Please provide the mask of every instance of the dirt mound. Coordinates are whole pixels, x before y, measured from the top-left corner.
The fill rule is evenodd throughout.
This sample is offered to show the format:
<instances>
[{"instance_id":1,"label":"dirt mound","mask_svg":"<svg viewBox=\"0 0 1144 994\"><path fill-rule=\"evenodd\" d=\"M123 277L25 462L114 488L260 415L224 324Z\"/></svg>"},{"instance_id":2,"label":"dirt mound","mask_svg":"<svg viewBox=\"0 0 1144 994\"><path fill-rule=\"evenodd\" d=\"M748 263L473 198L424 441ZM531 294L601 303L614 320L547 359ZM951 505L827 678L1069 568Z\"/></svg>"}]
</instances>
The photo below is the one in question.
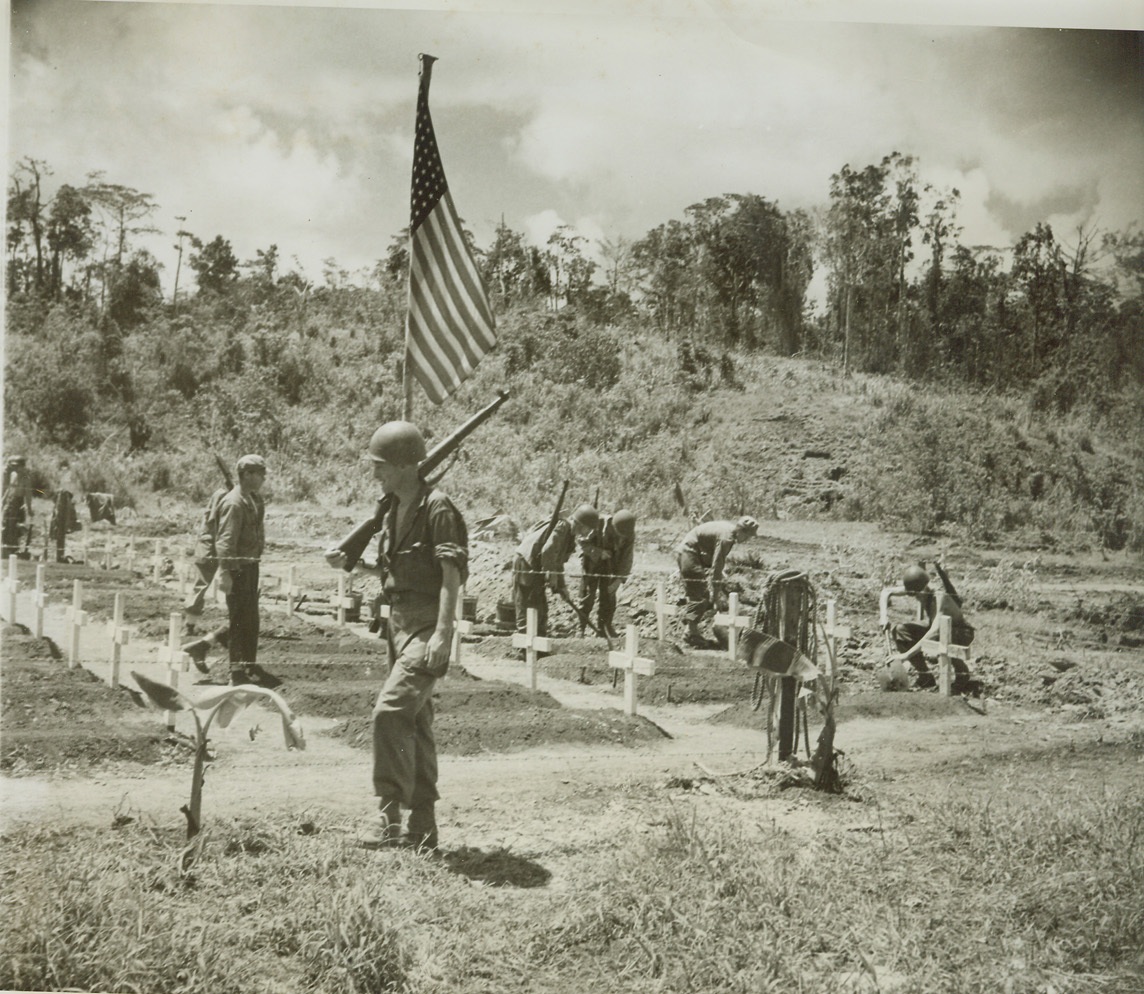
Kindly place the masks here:
<instances>
[{"instance_id":1,"label":"dirt mound","mask_svg":"<svg viewBox=\"0 0 1144 994\"><path fill-rule=\"evenodd\" d=\"M438 683L438 692L434 694L436 740L440 753L451 755L511 752L542 745L565 744L609 744L626 747L663 738L665 733L644 718L626 716L620 710L586 711L564 708L550 695L495 681L454 681L447 679ZM370 748L370 710L372 696L365 711L347 719L331 731L331 735L359 748Z\"/></svg>"},{"instance_id":2,"label":"dirt mound","mask_svg":"<svg viewBox=\"0 0 1144 994\"><path fill-rule=\"evenodd\" d=\"M152 764L172 754L164 728L124 690L111 690L97 676L82 668L69 669L58 661L59 651L48 639L36 639L17 628L6 627L3 640L4 656L0 751L0 770L16 774L63 768L86 768L119 759Z\"/></svg>"}]
</instances>

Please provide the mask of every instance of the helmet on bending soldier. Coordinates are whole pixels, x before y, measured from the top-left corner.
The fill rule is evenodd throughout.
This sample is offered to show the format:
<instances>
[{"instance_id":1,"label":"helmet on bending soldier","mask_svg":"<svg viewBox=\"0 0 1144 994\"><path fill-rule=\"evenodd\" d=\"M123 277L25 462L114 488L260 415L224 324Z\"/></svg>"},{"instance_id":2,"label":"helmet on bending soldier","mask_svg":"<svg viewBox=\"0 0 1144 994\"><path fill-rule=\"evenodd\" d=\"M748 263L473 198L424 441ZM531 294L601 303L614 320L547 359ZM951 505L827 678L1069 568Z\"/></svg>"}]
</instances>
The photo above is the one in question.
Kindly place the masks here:
<instances>
[{"instance_id":1,"label":"helmet on bending soldier","mask_svg":"<svg viewBox=\"0 0 1144 994\"><path fill-rule=\"evenodd\" d=\"M382 462L400 465L420 464L426 457L426 444L420 431L414 424L404 421L391 421L381 426L373 433L368 446L369 457L375 462Z\"/></svg>"},{"instance_id":2,"label":"helmet on bending soldier","mask_svg":"<svg viewBox=\"0 0 1144 994\"><path fill-rule=\"evenodd\" d=\"M929 583L930 578L926 570L920 566L914 565L907 568L903 575L903 585L906 591L913 593L919 593L925 590Z\"/></svg>"},{"instance_id":3,"label":"helmet on bending soldier","mask_svg":"<svg viewBox=\"0 0 1144 994\"><path fill-rule=\"evenodd\" d=\"M576 508L571 517L572 522L588 529L593 530L598 526L600 518L597 509L588 504L583 504Z\"/></svg>"},{"instance_id":4,"label":"helmet on bending soldier","mask_svg":"<svg viewBox=\"0 0 1144 994\"><path fill-rule=\"evenodd\" d=\"M612 516L612 523L615 530L619 535L629 539L634 537L636 519L634 514L628 510L624 509L619 509Z\"/></svg>"}]
</instances>

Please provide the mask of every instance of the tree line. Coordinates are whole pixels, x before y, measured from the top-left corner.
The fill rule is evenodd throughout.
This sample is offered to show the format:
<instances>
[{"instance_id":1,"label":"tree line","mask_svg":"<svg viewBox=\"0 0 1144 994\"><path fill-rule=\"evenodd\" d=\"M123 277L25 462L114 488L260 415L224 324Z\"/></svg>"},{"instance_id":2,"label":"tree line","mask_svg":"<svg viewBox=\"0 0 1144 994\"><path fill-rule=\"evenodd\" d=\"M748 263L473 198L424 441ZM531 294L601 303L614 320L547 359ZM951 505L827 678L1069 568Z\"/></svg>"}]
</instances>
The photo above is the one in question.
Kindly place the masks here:
<instances>
[{"instance_id":1,"label":"tree line","mask_svg":"<svg viewBox=\"0 0 1144 994\"><path fill-rule=\"evenodd\" d=\"M842 168L831 177L827 204L818 211L787 210L757 194L731 194L705 199L636 240L604 239L594 246L568 226L559 227L540 248L501 221L487 249L470 241L497 310L570 311L595 326L628 322L702 347L823 356L851 370L1033 390L1043 403L1063 411L1144 378L1144 233L1134 227L1117 233L1081 228L1068 248L1043 221L1020 237L1010 252L962 244L957 189L939 190L919 182L916 158L895 152L872 165ZM159 276L163 264L138 244L139 237L157 233L153 220L158 206L151 195L92 173L80 184L63 184L47 195L48 163L25 157L11 171L8 192L6 285L10 302L76 306L90 314L112 360L116 339L162 314L193 306L219 314L269 306L290 326L305 322L308 309L323 308L399 330L403 314L408 232L398 232L366 280L356 280L327 259L319 286L296 269L284 272L276 244L241 262L223 234L207 239L181 228L172 247L175 269L171 299L163 299ZM817 268L825 275L825 307L815 308L807 295Z\"/></svg>"}]
</instances>

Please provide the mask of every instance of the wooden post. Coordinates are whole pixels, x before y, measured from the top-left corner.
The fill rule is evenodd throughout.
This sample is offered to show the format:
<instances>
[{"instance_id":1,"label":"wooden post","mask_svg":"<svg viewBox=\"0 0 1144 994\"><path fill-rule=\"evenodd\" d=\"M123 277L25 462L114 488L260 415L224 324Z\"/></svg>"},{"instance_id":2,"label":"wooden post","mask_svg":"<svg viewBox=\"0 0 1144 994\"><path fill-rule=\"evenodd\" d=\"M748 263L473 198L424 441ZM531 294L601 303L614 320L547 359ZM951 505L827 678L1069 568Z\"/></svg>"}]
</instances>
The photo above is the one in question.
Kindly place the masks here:
<instances>
[{"instance_id":1,"label":"wooden post","mask_svg":"<svg viewBox=\"0 0 1144 994\"><path fill-rule=\"evenodd\" d=\"M353 574L339 573L336 602L337 616L337 624L344 627L347 623L349 611L360 611L361 595L353 590Z\"/></svg>"},{"instance_id":2,"label":"wooden post","mask_svg":"<svg viewBox=\"0 0 1144 994\"><path fill-rule=\"evenodd\" d=\"M169 617L168 639L166 645L160 646L157 653L158 661L170 667L179 666L185 672L189 670L190 658L181 648L183 627L183 616L181 612L172 612Z\"/></svg>"},{"instance_id":3,"label":"wooden post","mask_svg":"<svg viewBox=\"0 0 1144 994\"><path fill-rule=\"evenodd\" d=\"M171 612L169 622L167 645L159 647L158 654L159 662L166 664L168 685L175 690L179 689L179 671L188 672L190 665L190 656L182 651L181 646L183 627L183 616L181 612ZM176 725L176 717L174 711L164 711L164 720L168 732L174 733Z\"/></svg>"},{"instance_id":4,"label":"wooden post","mask_svg":"<svg viewBox=\"0 0 1144 994\"><path fill-rule=\"evenodd\" d=\"M122 646L130 641L131 629L123 624L123 592L118 592L114 595L113 620L107 624L107 630L112 640L109 683L112 689L118 688Z\"/></svg>"},{"instance_id":5,"label":"wooden post","mask_svg":"<svg viewBox=\"0 0 1144 994\"><path fill-rule=\"evenodd\" d=\"M660 579L657 584L655 608L657 620L657 634L660 642L666 641L667 634L667 618L678 615L679 611L678 605L668 604L666 597L666 580Z\"/></svg>"},{"instance_id":6,"label":"wooden post","mask_svg":"<svg viewBox=\"0 0 1144 994\"><path fill-rule=\"evenodd\" d=\"M18 559L17 555L11 555L8 560L8 572L4 587L8 596L7 613L7 620L9 625L16 625L17 618L18 592L19 588L18 573Z\"/></svg>"},{"instance_id":7,"label":"wooden post","mask_svg":"<svg viewBox=\"0 0 1144 994\"><path fill-rule=\"evenodd\" d=\"M781 762L788 760L793 754L797 746L797 716L796 707L798 695L798 680L793 677L780 677L779 684L778 759ZM796 607L798 593L793 584L787 583L779 600L779 612L780 618L779 639L792 645L798 645L799 616Z\"/></svg>"},{"instance_id":8,"label":"wooden post","mask_svg":"<svg viewBox=\"0 0 1144 994\"><path fill-rule=\"evenodd\" d=\"M68 612L68 618L70 625L70 632L68 662L69 670L74 668L79 664L81 632L87 618L86 613L82 609L82 583L78 579L73 582L73 595L72 604Z\"/></svg>"},{"instance_id":9,"label":"wooden post","mask_svg":"<svg viewBox=\"0 0 1144 994\"><path fill-rule=\"evenodd\" d=\"M939 693L945 696L951 696L953 681L952 659L957 659L964 662L967 668L972 659L971 647L952 644L952 619L943 615L939 620L939 637L937 641L927 639L918 646L919 652L937 655L938 661L938 683Z\"/></svg>"},{"instance_id":10,"label":"wooden post","mask_svg":"<svg viewBox=\"0 0 1144 994\"><path fill-rule=\"evenodd\" d=\"M135 566L135 555L136 551L134 537L128 540L126 547L126 556L125 567L127 572L133 574Z\"/></svg>"},{"instance_id":11,"label":"wooden post","mask_svg":"<svg viewBox=\"0 0 1144 994\"><path fill-rule=\"evenodd\" d=\"M463 617L464 587L459 590L456 606L456 614L452 650L452 660L459 668L462 658L462 639L464 635L470 634L473 628L473 622Z\"/></svg>"},{"instance_id":12,"label":"wooden post","mask_svg":"<svg viewBox=\"0 0 1144 994\"><path fill-rule=\"evenodd\" d=\"M153 562L153 574L152 579L156 582L160 581L162 574L163 552L161 541L156 538Z\"/></svg>"},{"instance_id":13,"label":"wooden post","mask_svg":"<svg viewBox=\"0 0 1144 994\"><path fill-rule=\"evenodd\" d=\"M286 589L286 612L288 616L293 617L295 613L296 599L298 591L297 584L297 565L291 565L288 569L288 575Z\"/></svg>"},{"instance_id":14,"label":"wooden post","mask_svg":"<svg viewBox=\"0 0 1144 994\"><path fill-rule=\"evenodd\" d=\"M539 652L550 653L552 644L551 639L537 634L538 624L537 609L529 607L526 614L526 633L517 632L512 635L512 647L524 649L529 670L529 686L532 691L537 691L537 674L536 665Z\"/></svg>"},{"instance_id":15,"label":"wooden post","mask_svg":"<svg viewBox=\"0 0 1144 994\"><path fill-rule=\"evenodd\" d=\"M837 676L837 654L839 642L844 641L850 637L851 629L847 626L841 626L836 623L836 602L830 599L827 603L826 612L826 623L823 629L831 671L831 680Z\"/></svg>"},{"instance_id":16,"label":"wooden post","mask_svg":"<svg viewBox=\"0 0 1144 994\"><path fill-rule=\"evenodd\" d=\"M43 637L44 623L44 616L46 604L45 575L45 565L41 563L36 566L36 583L34 595L35 617L35 637L38 639Z\"/></svg>"},{"instance_id":17,"label":"wooden post","mask_svg":"<svg viewBox=\"0 0 1144 994\"><path fill-rule=\"evenodd\" d=\"M638 657L638 628L634 625L628 625L626 629L625 647L623 651L609 651L608 656L609 665L614 669L621 670L624 674L624 711L630 716L637 716L637 675L653 676L655 672L655 662L651 659Z\"/></svg>"},{"instance_id":18,"label":"wooden post","mask_svg":"<svg viewBox=\"0 0 1144 994\"><path fill-rule=\"evenodd\" d=\"M729 595L727 613L714 615L713 624L728 626L728 651L729 657L732 661L736 661L739 629L749 628L750 618L746 615L740 616L738 612L738 594L734 592Z\"/></svg>"}]
</instances>

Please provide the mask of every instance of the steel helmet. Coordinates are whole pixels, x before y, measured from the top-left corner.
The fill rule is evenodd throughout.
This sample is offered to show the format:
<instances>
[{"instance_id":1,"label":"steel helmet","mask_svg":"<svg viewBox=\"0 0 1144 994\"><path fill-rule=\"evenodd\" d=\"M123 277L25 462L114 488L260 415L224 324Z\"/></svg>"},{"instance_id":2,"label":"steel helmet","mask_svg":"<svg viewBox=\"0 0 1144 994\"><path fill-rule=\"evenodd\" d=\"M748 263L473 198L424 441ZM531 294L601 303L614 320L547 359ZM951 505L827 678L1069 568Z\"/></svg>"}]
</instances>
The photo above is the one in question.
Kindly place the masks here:
<instances>
[{"instance_id":1,"label":"steel helmet","mask_svg":"<svg viewBox=\"0 0 1144 994\"><path fill-rule=\"evenodd\" d=\"M930 581L930 577L925 569L918 565L914 565L907 568L903 575L903 585L908 592L915 593L923 591L928 585Z\"/></svg>"},{"instance_id":2,"label":"steel helmet","mask_svg":"<svg viewBox=\"0 0 1144 994\"><path fill-rule=\"evenodd\" d=\"M426 458L426 448L424 439L419 429L411 423L404 421L391 421L381 426L373 433L368 446L369 457L375 462L384 462L399 465L419 464Z\"/></svg>"},{"instance_id":3,"label":"steel helmet","mask_svg":"<svg viewBox=\"0 0 1144 994\"><path fill-rule=\"evenodd\" d=\"M631 512L625 509L621 509L616 511L612 516L612 523L615 530L619 535L629 539L634 537L636 520L635 515Z\"/></svg>"},{"instance_id":4,"label":"steel helmet","mask_svg":"<svg viewBox=\"0 0 1144 994\"><path fill-rule=\"evenodd\" d=\"M580 505L573 513L571 520L577 524L594 530L599 525L599 514L596 508L587 504Z\"/></svg>"},{"instance_id":5,"label":"steel helmet","mask_svg":"<svg viewBox=\"0 0 1144 994\"><path fill-rule=\"evenodd\" d=\"M736 523L736 531L754 536L757 532L758 528L758 522L753 517L747 516L741 516Z\"/></svg>"}]
</instances>

